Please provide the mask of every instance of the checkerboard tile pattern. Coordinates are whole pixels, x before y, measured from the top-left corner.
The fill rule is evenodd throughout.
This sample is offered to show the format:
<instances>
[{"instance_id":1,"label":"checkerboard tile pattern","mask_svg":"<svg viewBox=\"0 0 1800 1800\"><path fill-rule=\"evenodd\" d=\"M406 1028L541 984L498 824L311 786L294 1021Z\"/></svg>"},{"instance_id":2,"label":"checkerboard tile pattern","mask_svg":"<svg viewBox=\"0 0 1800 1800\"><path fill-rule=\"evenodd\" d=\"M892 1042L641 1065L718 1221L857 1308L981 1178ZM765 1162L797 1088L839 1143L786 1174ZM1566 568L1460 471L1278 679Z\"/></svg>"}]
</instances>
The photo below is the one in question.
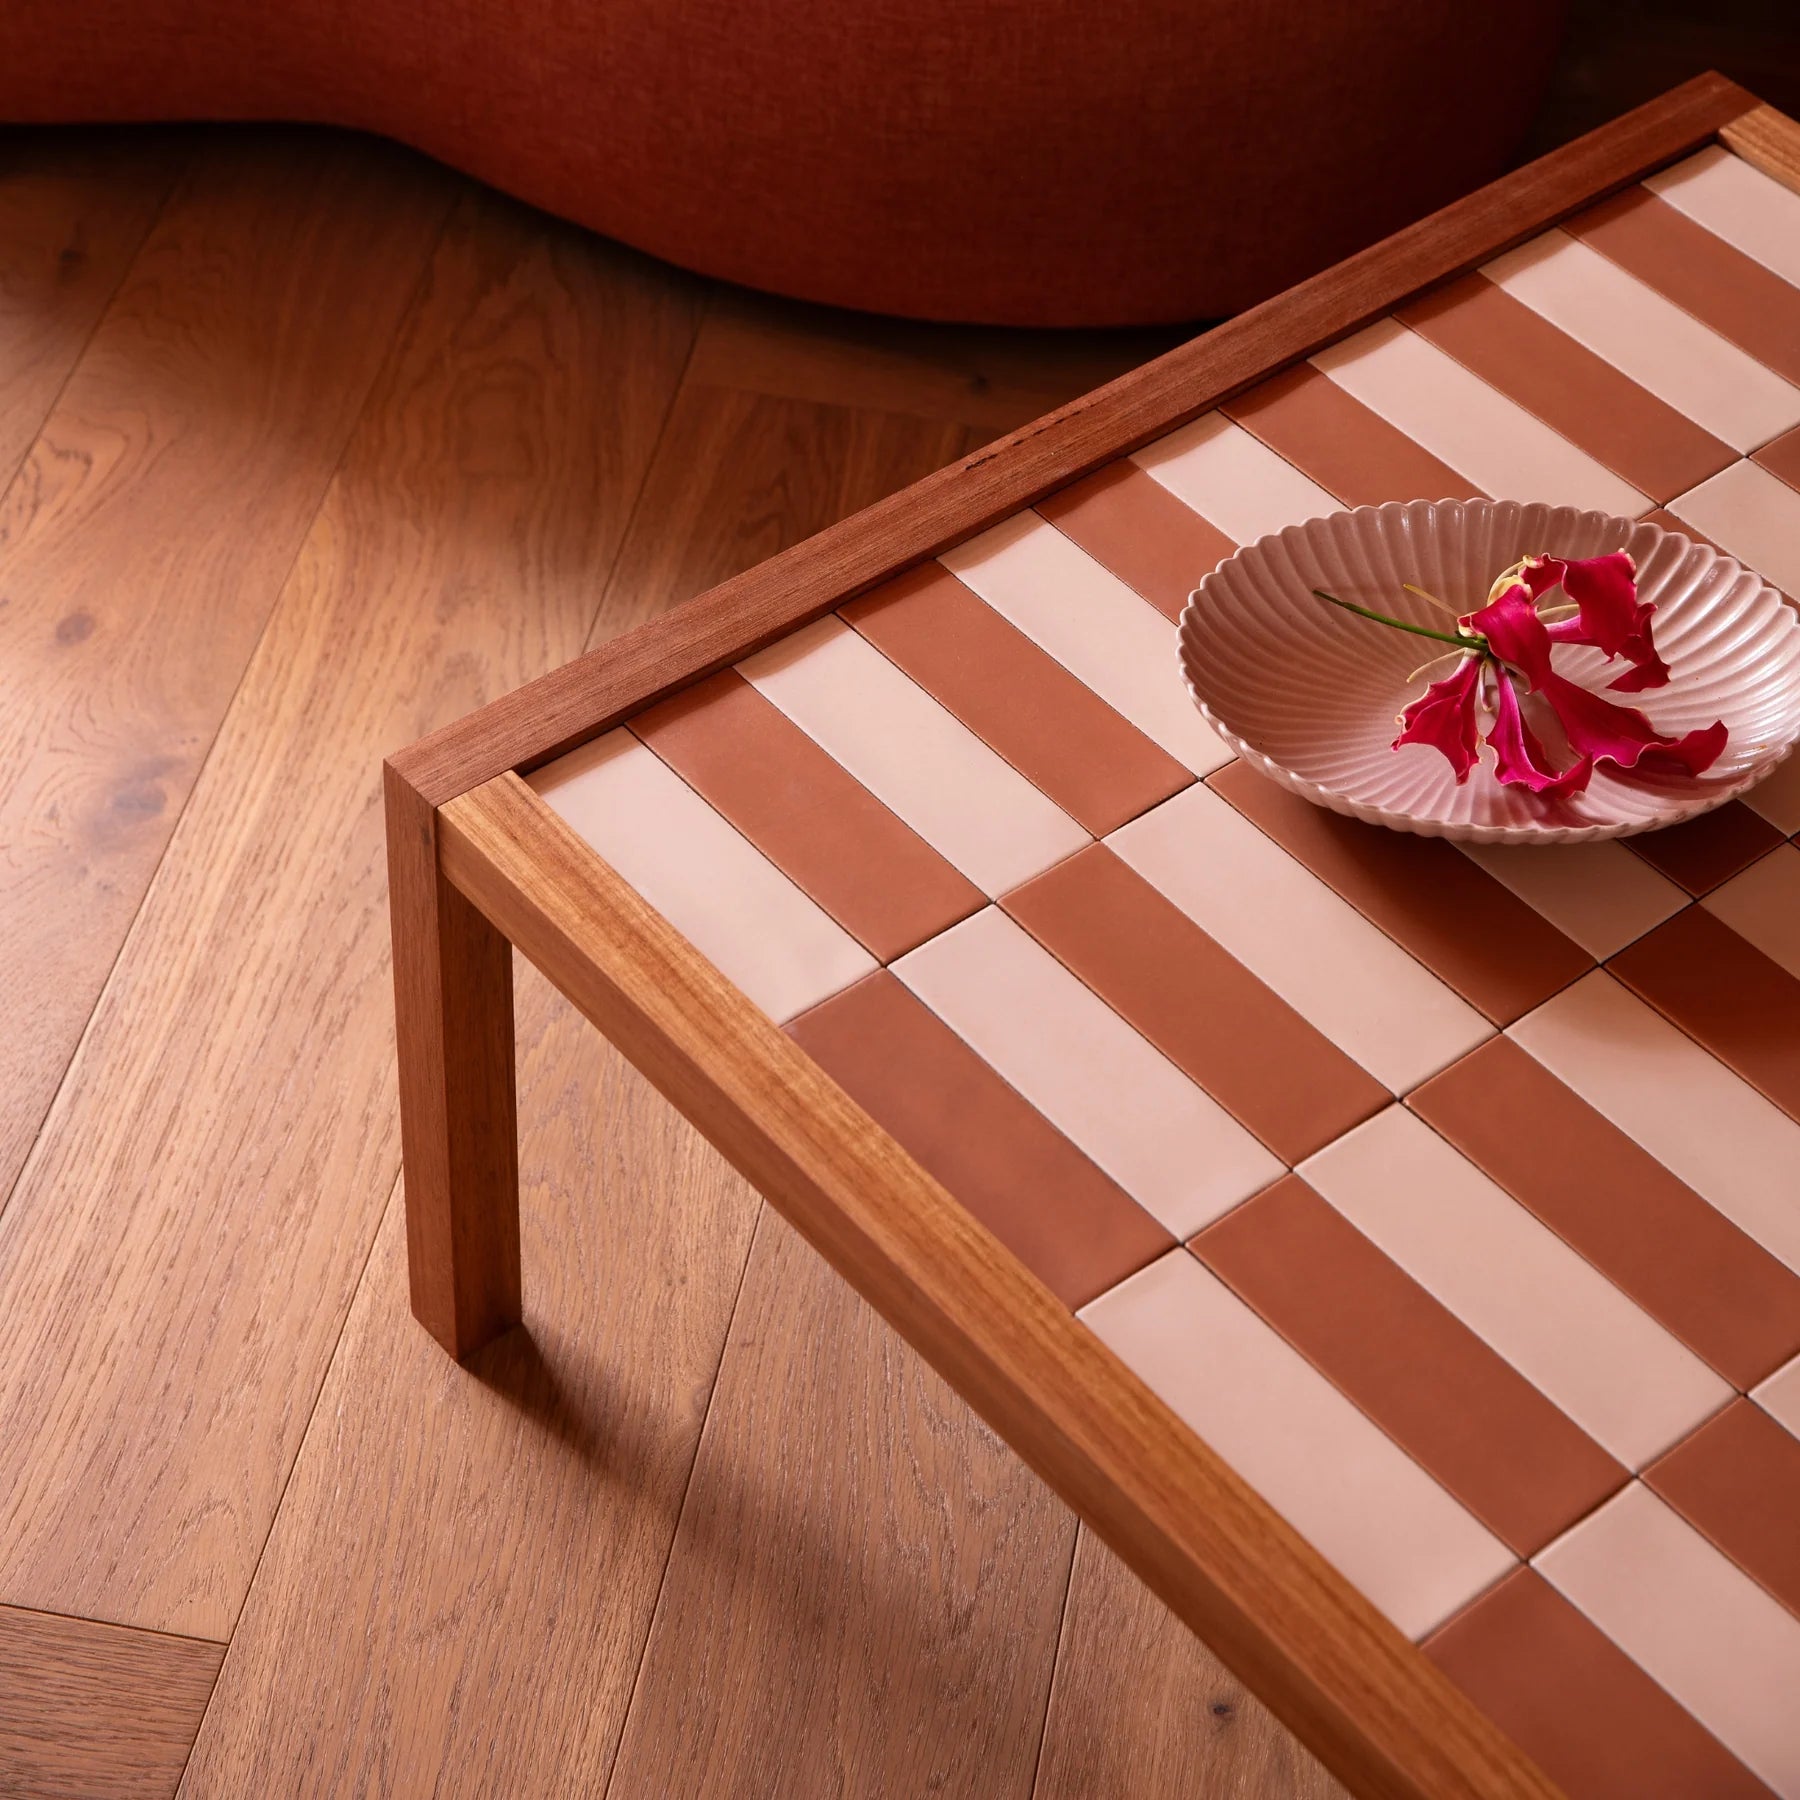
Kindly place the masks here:
<instances>
[{"instance_id":1,"label":"checkerboard tile pattern","mask_svg":"<svg viewBox=\"0 0 1800 1800\"><path fill-rule=\"evenodd\" d=\"M1712 541L1800 593L1800 198L1716 147L1574 218L538 772L537 790L1578 1799L1800 1792L1800 758L1743 801L1654 837L1539 851L1481 849L1381 832L1312 808L1231 761L1181 690L1172 624L1197 577L1240 543L1336 507L1432 494L1512 496L1649 516Z\"/></svg>"}]
</instances>

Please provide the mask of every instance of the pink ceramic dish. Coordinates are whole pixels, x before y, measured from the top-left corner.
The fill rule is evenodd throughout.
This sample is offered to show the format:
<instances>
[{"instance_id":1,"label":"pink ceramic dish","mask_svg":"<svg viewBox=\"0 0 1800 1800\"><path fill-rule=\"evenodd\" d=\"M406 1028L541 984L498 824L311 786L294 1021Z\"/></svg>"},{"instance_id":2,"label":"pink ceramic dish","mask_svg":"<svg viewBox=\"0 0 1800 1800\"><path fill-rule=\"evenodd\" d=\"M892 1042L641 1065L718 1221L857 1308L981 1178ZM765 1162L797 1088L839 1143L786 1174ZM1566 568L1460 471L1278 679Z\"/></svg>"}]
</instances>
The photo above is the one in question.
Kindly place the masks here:
<instances>
[{"instance_id":1,"label":"pink ceramic dish","mask_svg":"<svg viewBox=\"0 0 1800 1800\"><path fill-rule=\"evenodd\" d=\"M1399 830L1491 843L1556 843L1627 835L1673 824L1720 805L1766 777L1800 738L1800 617L1763 578L1712 547L1653 524L1539 503L1447 500L1396 502L1311 519L1248 545L1205 578L1181 615L1180 654L1188 689L1209 723L1243 760L1321 806ZM1523 555L1542 552L1573 559L1625 549L1636 559L1640 598L1656 603L1655 639L1673 674L1665 688L1609 698L1640 707L1661 732L1679 734L1723 719L1731 735L1722 756L1704 773L1623 771L1602 763L1584 794L1550 801L1493 779L1491 749L1461 787L1442 754L1421 744L1391 749L1401 708L1424 691L1425 679L1406 679L1435 648L1428 641L1353 616L1314 597L1315 587L1391 616L1442 629L1446 616L1402 588L1412 581L1466 614L1482 606L1493 578ZM1558 648L1556 668L1600 692L1619 669L1587 648ZM1559 762L1568 760L1553 725L1531 718Z\"/></svg>"}]
</instances>

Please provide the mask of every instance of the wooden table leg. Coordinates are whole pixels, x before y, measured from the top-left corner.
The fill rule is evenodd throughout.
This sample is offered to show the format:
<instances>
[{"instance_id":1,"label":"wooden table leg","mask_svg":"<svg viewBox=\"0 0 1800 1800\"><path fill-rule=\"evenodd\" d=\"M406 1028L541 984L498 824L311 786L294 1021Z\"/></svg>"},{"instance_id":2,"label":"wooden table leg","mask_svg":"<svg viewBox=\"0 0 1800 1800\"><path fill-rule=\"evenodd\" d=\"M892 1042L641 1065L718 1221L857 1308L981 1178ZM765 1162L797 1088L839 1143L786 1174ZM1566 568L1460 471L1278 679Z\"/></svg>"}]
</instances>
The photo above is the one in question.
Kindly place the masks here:
<instances>
[{"instance_id":1,"label":"wooden table leg","mask_svg":"<svg viewBox=\"0 0 1800 1800\"><path fill-rule=\"evenodd\" d=\"M390 765L386 771L387 827L407 1236L412 1311L446 1350L461 1360L522 1319L521 1305L511 945L438 870L435 809Z\"/></svg>"}]
</instances>

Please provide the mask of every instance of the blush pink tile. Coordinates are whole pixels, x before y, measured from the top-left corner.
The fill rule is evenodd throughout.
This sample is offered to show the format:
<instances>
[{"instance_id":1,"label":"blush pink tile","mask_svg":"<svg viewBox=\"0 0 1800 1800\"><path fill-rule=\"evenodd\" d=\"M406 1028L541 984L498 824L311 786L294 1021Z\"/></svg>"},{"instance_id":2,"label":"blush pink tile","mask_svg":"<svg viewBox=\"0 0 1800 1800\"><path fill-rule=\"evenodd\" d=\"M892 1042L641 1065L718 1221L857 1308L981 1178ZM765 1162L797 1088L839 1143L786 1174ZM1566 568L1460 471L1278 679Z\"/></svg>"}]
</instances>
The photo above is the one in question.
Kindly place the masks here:
<instances>
[{"instance_id":1,"label":"blush pink tile","mask_svg":"<svg viewBox=\"0 0 1800 1800\"><path fill-rule=\"evenodd\" d=\"M1800 288L1800 195L1717 144L1644 180L1642 185L1795 286Z\"/></svg>"},{"instance_id":2,"label":"blush pink tile","mask_svg":"<svg viewBox=\"0 0 1800 1800\"><path fill-rule=\"evenodd\" d=\"M1638 1481L1633 1483L1535 1559L1534 1567L1784 1800L1800 1800L1800 1731L1795 1730L1795 1697L1800 1694L1800 1621Z\"/></svg>"},{"instance_id":3,"label":"blush pink tile","mask_svg":"<svg viewBox=\"0 0 1800 1800\"><path fill-rule=\"evenodd\" d=\"M1800 849L1787 842L1707 896L1702 905L1795 979L1800 979Z\"/></svg>"},{"instance_id":4,"label":"blush pink tile","mask_svg":"<svg viewBox=\"0 0 1800 1800\"><path fill-rule=\"evenodd\" d=\"M1108 838L1113 851L1328 1038L1395 1092L1402 1092L1490 1036L1492 1028L1480 1014L1206 785L1198 784Z\"/></svg>"},{"instance_id":5,"label":"blush pink tile","mask_svg":"<svg viewBox=\"0 0 1800 1800\"><path fill-rule=\"evenodd\" d=\"M1800 594L1800 493L1753 461L1740 461L1670 503L1668 510L1682 522L1689 524L1790 597Z\"/></svg>"},{"instance_id":6,"label":"blush pink tile","mask_svg":"<svg viewBox=\"0 0 1800 1800\"><path fill-rule=\"evenodd\" d=\"M1800 1437L1800 1355L1792 1360L1752 1391L1751 1398L1792 1433Z\"/></svg>"},{"instance_id":7,"label":"blush pink tile","mask_svg":"<svg viewBox=\"0 0 1800 1800\"><path fill-rule=\"evenodd\" d=\"M528 777L536 793L754 1002L782 1022L874 970L874 958L644 745L621 728L588 743Z\"/></svg>"},{"instance_id":8,"label":"blush pink tile","mask_svg":"<svg viewBox=\"0 0 1800 1800\"><path fill-rule=\"evenodd\" d=\"M1484 275L1670 404L1742 453L1800 422L1800 391L1723 337L1587 245L1561 231L1551 231L1482 267Z\"/></svg>"},{"instance_id":9,"label":"blush pink tile","mask_svg":"<svg viewBox=\"0 0 1800 1800\"><path fill-rule=\"evenodd\" d=\"M1787 1266L1800 1272L1800 1207L1795 1204L1794 1168L1800 1167L1800 1126L1603 969L1578 982L1508 1029L1511 1036L1564 1082Z\"/></svg>"},{"instance_id":10,"label":"blush pink tile","mask_svg":"<svg viewBox=\"0 0 1800 1800\"><path fill-rule=\"evenodd\" d=\"M1515 1565L1511 1552L1311 1365L1184 1249L1162 1258L1083 1309L1080 1316L1179 1416L1408 1636L1419 1639Z\"/></svg>"},{"instance_id":11,"label":"blush pink tile","mask_svg":"<svg viewBox=\"0 0 1800 1800\"><path fill-rule=\"evenodd\" d=\"M892 972L1046 1117L1171 1233L1187 1236L1285 1172L1277 1157L1004 913L990 907L894 963Z\"/></svg>"},{"instance_id":12,"label":"blush pink tile","mask_svg":"<svg viewBox=\"0 0 1800 1800\"><path fill-rule=\"evenodd\" d=\"M1459 850L1601 961L1681 909L1688 899L1682 890L1615 839L1551 846L1457 845Z\"/></svg>"},{"instance_id":13,"label":"blush pink tile","mask_svg":"<svg viewBox=\"0 0 1800 1800\"><path fill-rule=\"evenodd\" d=\"M1179 677L1174 627L1145 600L1035 513L1026 511L948 551L939 559L951 572L1157 744L1195 774L1203 774L1227 761L1229 754L1195 709Z\"/></svg>"},{"instance_id":14,"label":"blush pink tile","mask_svg":"<svg viewBox=\"0 0 1800 1800\"><path fill-rule=\"evenodd\" d=\"M1635 518L1651 504L1646 496L1416 333L1389 318L1313 356L1312 364L1483 490L1496 497L1567 504Z\"/></svg>"},{"instance_id":15,"label":"blush pink tile","mask_svg":"<svg viewBox=\"0 0 1800 1800\"><path fill-rule=\"evenodd\" d=\"M1293 524L1341 510L1339 501L1243 428L1213 411L1133 454L1133 460L1163 486L1243 545Z\"/></svg>"},{"instance_id":16,"label":"blush pink tile","mask_svg":"<svg viewBox=\"0 0 1800 1800\"><path fill-rule=\"evenodd\" d=\"M1297 1172L1383 1251L1623 1464L1639 1469L1731 1398L1728 1384L1549 1229L1405 1108L1394 1106L1306 1161Z\"/></svg>"},{"instance_id":17,"label":"blush pink tile","mask_svg":"<svg viewBox=\"0 0 1800 1800\"><path fill-rule=\"evenodd\" d=\"M741 663L738 671L932 847L988 895L1001 893L1090 841L1081 827L864 639L836 618L827 616Z\"/></svg>"}]
</instances>

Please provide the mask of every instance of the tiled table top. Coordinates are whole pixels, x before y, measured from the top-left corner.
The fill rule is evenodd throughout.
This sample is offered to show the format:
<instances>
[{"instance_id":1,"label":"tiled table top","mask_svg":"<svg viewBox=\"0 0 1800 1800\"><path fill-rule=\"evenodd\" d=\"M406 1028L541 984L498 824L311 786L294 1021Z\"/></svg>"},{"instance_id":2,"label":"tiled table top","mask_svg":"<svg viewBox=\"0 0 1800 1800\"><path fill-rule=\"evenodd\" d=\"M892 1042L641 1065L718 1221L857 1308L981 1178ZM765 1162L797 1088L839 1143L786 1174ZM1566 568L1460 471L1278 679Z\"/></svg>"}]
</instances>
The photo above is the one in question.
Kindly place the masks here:
<instances>
[{"instance_id":1,"label":"tiled table top","mask_svg":"<svg viewBox=\"0 0 1800 1800\"><path fill-rule=\"evenodd\" d=\"M537 772L536 790L1574 1796L1800 1794L1800 799L1800 759L1742 801L1663 835L1553 850L1482 849L1386 833L1316 810L1230 761L1181 689L1172 624L1196 579L1236 545L1338 506L1428 495L1506 495L1654 517L1711 540L1800 594L1800 197L1714 147L1556 228Z\"/></svg>"}]
</instances>

